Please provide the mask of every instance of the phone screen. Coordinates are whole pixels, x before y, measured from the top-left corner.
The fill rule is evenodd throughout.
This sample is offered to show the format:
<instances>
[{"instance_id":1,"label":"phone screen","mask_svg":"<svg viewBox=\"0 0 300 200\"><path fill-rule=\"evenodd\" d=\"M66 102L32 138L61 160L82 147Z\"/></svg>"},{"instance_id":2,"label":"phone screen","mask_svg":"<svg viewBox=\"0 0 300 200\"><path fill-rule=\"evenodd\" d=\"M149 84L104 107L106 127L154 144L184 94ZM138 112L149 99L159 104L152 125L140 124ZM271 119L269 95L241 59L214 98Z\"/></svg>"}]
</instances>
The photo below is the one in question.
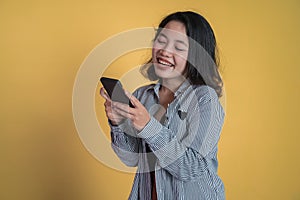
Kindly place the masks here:
<instances>
[{"instance_id":1,"label":"phone screen","mask_svg":"<svg viewBox=\"0 0 300 200\"><path fill-rule=\"evenodd\" d=\"M130 107L134 107L131 102L130 100L125 93L125 92L120 81L116 79L105 77L101 77L100 80L104 87L110 97L112 101L120 102L126 104L128 104Z\"/></svg>"}]
</instances>

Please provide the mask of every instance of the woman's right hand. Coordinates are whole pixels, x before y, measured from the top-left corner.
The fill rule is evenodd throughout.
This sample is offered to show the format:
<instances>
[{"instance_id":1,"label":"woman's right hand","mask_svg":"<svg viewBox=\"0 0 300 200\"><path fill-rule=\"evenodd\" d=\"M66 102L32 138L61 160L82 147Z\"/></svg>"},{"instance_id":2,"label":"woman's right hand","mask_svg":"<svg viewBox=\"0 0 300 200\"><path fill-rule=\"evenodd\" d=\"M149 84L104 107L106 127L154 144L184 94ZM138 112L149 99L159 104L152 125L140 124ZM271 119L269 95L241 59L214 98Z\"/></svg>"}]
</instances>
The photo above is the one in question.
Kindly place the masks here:
<instances>
[{"instance_id":1,"label":"woman's right hand","mask_svg":"<svg viewBox=\"0 0 300 200\"><path fill-rule=\"evenodd\" d=\"M105 105L105 110L107 118L111 121L112 125L119 125L125 118L116 112L113 111L112 105L112 101L108 95L105 91L103 87L100 90L100 94L105 100L104 107Z\"/></svg>"}]
</instances>

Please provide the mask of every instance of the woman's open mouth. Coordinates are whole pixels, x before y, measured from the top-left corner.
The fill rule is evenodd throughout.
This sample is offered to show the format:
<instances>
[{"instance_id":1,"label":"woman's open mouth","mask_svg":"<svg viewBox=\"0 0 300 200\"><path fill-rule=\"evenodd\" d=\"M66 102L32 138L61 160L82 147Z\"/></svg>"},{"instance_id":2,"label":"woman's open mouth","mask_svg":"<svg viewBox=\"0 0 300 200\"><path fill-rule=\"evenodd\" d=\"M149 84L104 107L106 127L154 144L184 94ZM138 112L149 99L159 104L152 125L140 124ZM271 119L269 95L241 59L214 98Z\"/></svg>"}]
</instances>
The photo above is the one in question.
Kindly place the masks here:
<instances>
[{"instance_id":1,"label":"woman's open mouth","mask_svg":"<svg viewBox=\"0 0 300 200\"><path fill-rule=\"evenodd\" d=\"M157 58L158 63L163 65L166 66L170 67L174 67L174 64L173 64L166 60L161 58Z\"/></svg>"}]
</instances>

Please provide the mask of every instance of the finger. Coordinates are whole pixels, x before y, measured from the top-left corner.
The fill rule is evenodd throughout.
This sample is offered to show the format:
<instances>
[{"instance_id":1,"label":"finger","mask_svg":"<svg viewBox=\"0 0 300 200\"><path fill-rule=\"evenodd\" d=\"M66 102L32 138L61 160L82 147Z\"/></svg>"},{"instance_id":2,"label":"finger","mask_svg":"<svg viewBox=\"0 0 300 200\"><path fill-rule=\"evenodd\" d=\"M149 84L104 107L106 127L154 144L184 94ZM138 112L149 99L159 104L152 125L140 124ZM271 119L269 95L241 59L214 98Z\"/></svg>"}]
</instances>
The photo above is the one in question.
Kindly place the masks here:
<instances>
[{"instance_id":1,"label":"finger","mask_svg":"<svg viewBox=\"0 0 300 200\"><path fill-rule=\"evenodd\" d=\"M133 119L133 118L136 114L136 109L134 108L129 107L129 105L127 104L125 104L117 102L113 102L112 104L113 110L115 110L124 117L128 118Z\"/></svg>"},{"instance_id":2,"label":"finger","mask_svg":"<svg viewBox=\"0 0 300 200\"><path fill-rule=\"evenodd\" d=\"M127 111L119 108L118 107L114 107L113 109L114 110L112 111L118 115L123 116L121 117L132 119L133 117L133 115Z\"/></svg>"},{"instance_id":3,"label":"finger","mask_svg":"<svg viewBox=\"0 0 300 200\"><path fill-rule=\"evenodd\" d=\"M100 95L107 100L111 100L110 99L108 95L105 91L103 87L100 89Z\"/></svg>"},{"instance_id":4,"label":"finger","mask_svg":"<svg viewBox=\"0 0 300 200\"><path fill-rule=\"evenodd\" d=\"M117 115L117 116L111 113L107 115L108 119L110 120L115 124L117 124L125 118L121 117L119 116L121 115Z\"/></svg>"},{"instance_id":5,"label":"finger","mask_svg":"<svg viewBox=\"0 0 300 200\"><path fill-rule=\"evenodd\" d=\"M112 107L115 108L116 108L123 111L128 113L132 113L132 111L128 104L126 104L118 102L112 102Z\"/></svg>"},{"instance_id":6,"label":"finger","mask_svg":"<svg viewBox=\"0 0 300 200\"><path fill-rule=\"evenodd\" d=\"M126 94L129 98L131 102L134 106L135 107L139 107L139 105L141 105L140 101L133 95L126 91Z\"/></svg>"},{"instance_id":7,"label":"finger","mask_svg":"<svg viewBox=\"0 0 300 200\"><path fill-rule=\"evenodd\" d=\"M129 99L131 104L135 107L135 106L131 100L131 98L133 95L129 92L126 90L124 90L124 91L126 95Z\"/></svg>"},{"instance_id":8,"label":"finger","mask_svg":"<svg viewBox=\"0 0 300 200\"><path fill-rule=\"evenodd\" d=\"M106 108L106 113L115 119L121 118L125 118L123 116L119 114L118 109L119 108L112 108L112 106L110 106Z\"/></svg>"}]
</instances>

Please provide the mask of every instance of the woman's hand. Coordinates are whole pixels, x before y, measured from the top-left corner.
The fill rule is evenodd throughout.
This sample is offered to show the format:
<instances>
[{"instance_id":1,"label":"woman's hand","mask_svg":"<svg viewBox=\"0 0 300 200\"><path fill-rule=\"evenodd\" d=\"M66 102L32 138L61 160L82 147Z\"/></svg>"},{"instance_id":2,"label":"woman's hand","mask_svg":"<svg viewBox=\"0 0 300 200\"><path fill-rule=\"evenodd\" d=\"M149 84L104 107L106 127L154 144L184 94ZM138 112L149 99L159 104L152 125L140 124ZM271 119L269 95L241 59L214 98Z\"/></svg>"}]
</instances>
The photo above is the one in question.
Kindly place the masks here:
<instances>
[{"instance_id":1,"label":"woman's hand","mask_svg":"<svg viewBox=\"0 0 300 200\"><path fill-rule=\"evenodd\" d=\"M119 115L117 116L122 116L122 117L130 119L134 128L140 131L143 129L150 120L150 115L146 109L140 102L139 100L128 92L126 92L126 94L129 98L134 107L134 108L129 107L129 105L117 102L112 102L112 106L114 111Z\"/></svg>"},{"instance_id":2,"label":"woman's hand","mask_svg":"<svg viewBox=\"0 0 300 200\"><path fill-rule=\"evenodd\" d=\"M125 118L125 117L121 115L114 111L114 109L112 107L112 101L109 97L108 95L104 90L104 88L101 88L100 90L100 94L105 100L104 107L105 105L105 110L107 118L111 121L112 125L119 125Z\"/></svg>"}]
</instances>

